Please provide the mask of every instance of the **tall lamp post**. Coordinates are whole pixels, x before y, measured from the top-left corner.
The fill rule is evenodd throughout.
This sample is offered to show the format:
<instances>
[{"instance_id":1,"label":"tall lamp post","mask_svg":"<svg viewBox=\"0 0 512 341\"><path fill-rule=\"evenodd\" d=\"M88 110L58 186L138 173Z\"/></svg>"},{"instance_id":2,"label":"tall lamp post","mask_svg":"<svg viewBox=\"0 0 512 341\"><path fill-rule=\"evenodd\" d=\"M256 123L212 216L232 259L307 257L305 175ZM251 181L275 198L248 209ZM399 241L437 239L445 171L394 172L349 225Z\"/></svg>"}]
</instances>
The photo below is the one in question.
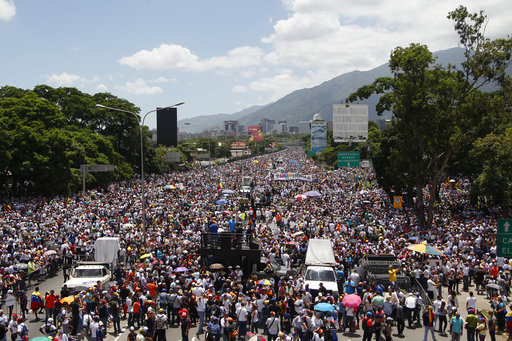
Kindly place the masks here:
<instances>
[{"instance_id":1,"label":"tall lamp post","mask_svg":"<svg viewBox=\"0 0 512 341\"><path fill-rule=\"evenodd\" d=\"M132 115L136 118L139 123L140 135L140 151L141 163L140 167L141 175L141 198L142 214L143 238L144 244L146 241L146 229L145 196L145 184L144 169L143 136L143 128L146 117L151 113L158 111L156 110L166 109L179 106L184 104L186 102L180 102L173 105L162 108L155 109L148 112L142 117L137 114L133 112L117 108L110 107L99 104L94 105L100 108L127 113Z\"/></svg>"}]
</instances>

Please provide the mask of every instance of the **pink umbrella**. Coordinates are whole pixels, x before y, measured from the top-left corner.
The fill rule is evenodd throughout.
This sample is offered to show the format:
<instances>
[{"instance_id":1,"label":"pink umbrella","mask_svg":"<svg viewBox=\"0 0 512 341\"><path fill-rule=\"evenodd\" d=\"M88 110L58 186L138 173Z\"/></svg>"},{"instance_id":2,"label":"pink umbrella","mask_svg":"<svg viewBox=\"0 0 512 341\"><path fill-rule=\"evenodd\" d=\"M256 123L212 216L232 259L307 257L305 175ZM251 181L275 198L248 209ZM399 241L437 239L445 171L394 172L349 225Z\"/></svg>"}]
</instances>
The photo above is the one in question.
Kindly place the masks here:
<instances>
[{"instance_id":1,"label":"pink umbrella","mask_svg":"<svg viewBox=\"0 0 512 341\"><path fill-rule=\"evenodd\" d=\"M348 294L350 295L346 295L342 300L343 305L348 308L353 308L351 309L357 310L359 307L362 301L360 296L356 294Z\"/></svg>"}]
</instances>

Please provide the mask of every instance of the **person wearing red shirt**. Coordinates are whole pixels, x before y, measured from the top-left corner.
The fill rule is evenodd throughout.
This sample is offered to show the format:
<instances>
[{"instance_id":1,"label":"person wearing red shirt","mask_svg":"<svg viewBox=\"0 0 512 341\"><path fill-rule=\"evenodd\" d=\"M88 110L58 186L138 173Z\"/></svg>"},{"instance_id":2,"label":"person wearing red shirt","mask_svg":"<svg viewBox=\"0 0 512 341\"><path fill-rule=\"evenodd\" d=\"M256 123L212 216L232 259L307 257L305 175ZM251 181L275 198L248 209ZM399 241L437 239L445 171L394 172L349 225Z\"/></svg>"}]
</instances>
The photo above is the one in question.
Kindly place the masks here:
<instances>
[{"instance_id":1,"label":"person wearing red shirt","mask_svg":"<svg viewBox=\"0 0 512 341\"><path fill-rule=\"evenodd\" d=\"M154 281L147 284L147 288L149 289L149 293L152 299L155 299L157 294L158 285L157 285Z\"/></svg>"},{"instance_id":2,"label":"person wearing red shirt","mask_svg":"<svg viewBox=\"0 0 512 341\"><path fill-rule=\"evenodd\" d=\"M135 328L140 328L141 314L141 310L140 312L141 305L139 301L138 297L135 297L133 304L133 324L137 323L137 327Z\"/></svg>"},{"instance_id":3,"label":"person wearing red shirt","mask_svg":"<svg viewBox=\"0 0 512 341\"><path fill-rule=\"evenodd\" d=\"M45 323L47 323L49 317L53 318L55 311L56 300L57 300L55 295L54 290L52 290L47 294L45 298L45 308L46 310Z\"/></svg>"}]
</instances>

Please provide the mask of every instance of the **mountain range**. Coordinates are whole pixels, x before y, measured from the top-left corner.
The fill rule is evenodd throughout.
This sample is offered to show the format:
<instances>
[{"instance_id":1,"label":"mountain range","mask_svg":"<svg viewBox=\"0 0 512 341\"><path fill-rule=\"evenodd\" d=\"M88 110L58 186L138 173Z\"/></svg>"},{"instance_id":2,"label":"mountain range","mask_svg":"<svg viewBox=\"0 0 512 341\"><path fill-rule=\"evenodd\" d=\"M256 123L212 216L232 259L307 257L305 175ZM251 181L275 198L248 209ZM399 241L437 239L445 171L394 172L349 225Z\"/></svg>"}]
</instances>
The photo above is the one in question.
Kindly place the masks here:
<instances>
[{"instance_id":1,"label":"mountain range","mask_svg":"<svg viewBox=\"0 0 512 341\"><path fill-rule=\"evenodd\" d=\"M360 87L372 83L376 78L392 76L387 63L367 71L354 71L343 74L311 88L297 90L272 103L262 106L254 106L232 114L223 114L203 115L184 120L178 121L178 129L185 132L199 132L220 125L227 120L237 120L240 125L247 126L257 125L264 118L287 121L287 126L296 126L298 122L311 120L314 114L319 113L324 120L332 121L333 104L344 103L346 98ZM437 62L443 65L459 65L464 59L464 48L452 48L433 53L437 58ZM380 96L374 95L368 99L357 103L369 105L369 120L375 121L379 118L374 108ZM383 117L391 117L390 113Z\"/></svg>"}]
</instances>

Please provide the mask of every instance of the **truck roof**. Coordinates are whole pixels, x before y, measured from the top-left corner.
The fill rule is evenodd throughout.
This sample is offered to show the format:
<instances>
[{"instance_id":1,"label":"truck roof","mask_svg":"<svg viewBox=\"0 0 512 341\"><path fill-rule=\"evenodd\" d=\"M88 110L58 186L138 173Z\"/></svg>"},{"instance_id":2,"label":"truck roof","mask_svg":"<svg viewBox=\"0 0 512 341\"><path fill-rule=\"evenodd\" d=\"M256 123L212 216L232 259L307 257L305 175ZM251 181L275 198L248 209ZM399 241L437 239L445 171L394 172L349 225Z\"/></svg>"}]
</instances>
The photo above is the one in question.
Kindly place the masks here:
<instances>
[{"instance_id":1,"label":"truck roof","mask_svg":"<svg viewBox=\"0 0 512 341\"><path fill-rule=\"evenodd\" d=\"M306 254L305 265L333 266L335 266L337 263L335 259L330 239L309 239L308 246Z\"/></svg>"}]
</instances>

